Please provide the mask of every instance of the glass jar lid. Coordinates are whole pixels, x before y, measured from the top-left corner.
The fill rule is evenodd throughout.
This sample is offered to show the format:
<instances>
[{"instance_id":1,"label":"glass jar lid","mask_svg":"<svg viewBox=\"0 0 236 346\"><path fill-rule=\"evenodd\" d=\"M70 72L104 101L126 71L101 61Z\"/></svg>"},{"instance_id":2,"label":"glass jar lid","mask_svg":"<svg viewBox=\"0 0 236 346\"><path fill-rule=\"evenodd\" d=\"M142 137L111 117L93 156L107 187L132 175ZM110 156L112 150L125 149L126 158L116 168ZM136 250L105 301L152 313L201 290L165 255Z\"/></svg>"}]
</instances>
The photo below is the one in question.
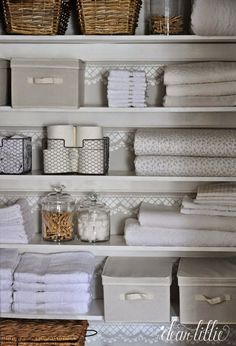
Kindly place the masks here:
<instances>
[{"instance_id":1,"label":"glass jar lid","mask_svg":"<svg viewBox=\"0 0 236 346\"><path fill-rule=\"evenodd\" d=\"M79 204L79 208L90 208L88 209L95 208L97 209L102 208L107 208L106 204L102 203L97 201L98 197L96 193L92 193L86 198L82 200L81 201Z\"/></svg>"},{"instance_id":2,"label":"glass jar lid","mask_svg":"<svg viewBox=\"0 0 236 346\"><path fill-rule=\"evenodd\" d=\"M75 202L74 198L68 193L67 193L63 191L65 187L64 185L54 186L54 191L47 194L46 196L41 199L40 203L42 204L46 203L55 204L64 204L62 203L69 204L74 204Z\"/></svg>"}]
</instances>

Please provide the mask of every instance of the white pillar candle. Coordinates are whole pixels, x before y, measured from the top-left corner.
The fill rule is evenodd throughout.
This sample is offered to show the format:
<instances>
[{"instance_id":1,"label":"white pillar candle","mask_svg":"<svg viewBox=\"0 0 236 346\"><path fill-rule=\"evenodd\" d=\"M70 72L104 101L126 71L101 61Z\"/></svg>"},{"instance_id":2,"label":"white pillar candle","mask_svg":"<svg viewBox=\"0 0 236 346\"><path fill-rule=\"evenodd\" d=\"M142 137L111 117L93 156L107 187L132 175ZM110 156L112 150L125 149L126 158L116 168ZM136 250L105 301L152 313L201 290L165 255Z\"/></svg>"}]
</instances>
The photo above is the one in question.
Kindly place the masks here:
<instances>
[{"instance_id":1,"label":"white pillar candle","mask_svg":"<svg viewBox=\"0 0 236 346\"><path fill-rule=\"evenodd\" d=\"M76 146L75 135L75 127L72 125L53 125L47 127L47 138L50 139L64 139L66 148L67 147L74 147Z\"/></svg>"},{"instance_id":2,"label":"white pillar candle","mask_svg":"<svg viewBox=\"0 0 236 346\"><path fill-rule=\"evenodd\" d=\"M77 126L77 147L82 147L83 145L83 140L86 139L102 139L103 137L103 131L101 127L95 126Z\"/></svg>"}]
</instances>

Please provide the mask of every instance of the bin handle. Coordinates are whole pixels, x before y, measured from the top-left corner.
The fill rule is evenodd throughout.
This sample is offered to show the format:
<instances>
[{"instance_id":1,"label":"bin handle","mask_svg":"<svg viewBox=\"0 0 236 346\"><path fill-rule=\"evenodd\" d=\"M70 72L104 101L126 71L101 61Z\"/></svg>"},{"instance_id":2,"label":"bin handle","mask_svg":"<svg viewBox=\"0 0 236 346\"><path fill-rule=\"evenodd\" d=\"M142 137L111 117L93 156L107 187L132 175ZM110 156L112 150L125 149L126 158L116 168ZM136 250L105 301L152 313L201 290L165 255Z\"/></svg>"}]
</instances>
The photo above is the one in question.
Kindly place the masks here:
<instances>
[{"instance_id":1,"label":"bin handle","mask_svg":"<svg viewBox=\"0 0 236 346\"><path fill-rule=\"evenodd\" d=\"M29 77L28 79L28 83L31 84L37 84L35 85L42 84L62 84L63 82L63 78L49 77Z\"/></svg>"},{"instance_id":2,"label":"bin handle","mask_svg":"<svg viewBox=\"0 0 236 346\"><path fill-rule=\"evenodd\" d=\"M120 296L120 300L153 300L154 298L154 296L153 295L149 293L133 292L134 293L129 293L121 294Z\"/></svg>"},{"instance_id":3,"label":"bin handle","mask_svg":"<svg viewBox=\"0 0 236 346\"><path fill-rule=\"evenodd\" d=\"M215 305L220 304L223 302L229 301L231 300L231 296L229 294L225 294L225 295L218 296L210 298L206 296L202 295L197 295L195 296L195 300L198 301L206 302L211 305Z\"/></svg>"}]
</instances>

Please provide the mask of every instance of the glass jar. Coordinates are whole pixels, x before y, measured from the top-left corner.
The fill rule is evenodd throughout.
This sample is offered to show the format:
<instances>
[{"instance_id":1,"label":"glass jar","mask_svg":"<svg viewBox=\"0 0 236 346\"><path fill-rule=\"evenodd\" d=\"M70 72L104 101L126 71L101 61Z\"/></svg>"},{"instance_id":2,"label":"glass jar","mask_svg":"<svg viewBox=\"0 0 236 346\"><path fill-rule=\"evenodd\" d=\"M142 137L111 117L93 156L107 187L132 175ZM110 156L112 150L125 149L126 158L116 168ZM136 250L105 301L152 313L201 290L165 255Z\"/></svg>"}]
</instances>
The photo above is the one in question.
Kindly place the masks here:
<instances>
[{"instance_id":1,"label":"glass jar","mask_svg":"<svg viewBox=\"0 0 236 346\"><path fill-rule=\"evenodd\" d=\"M79 204L77 212L78 214L78 235L81 241L92 242L99 242L106 241L110 239L110 212L106 205L102 203L97 203L97 194L92 194L89 198L84 200Z\"/></svg>"},{"instance_id":2,"label":"glass jar","mask_svg":"<svg viewBox=\"0 0 236 346\"><path fill-rule=\"evenodd\" d=\"M74 218L75 202L71 195L63 192L64 186L56 187L54 192L50 193L40 201L41 206L42 220L42 235L44 240L49 241L61 242L66 241L72 240L74 237Z\"/></svg>"},{"instance_id":3,"label":"glass jar","mask_svg":"<svg viewBox=\"0 0 236 346\"><path fill-rule=\"evenodd\" d=\"M151 0L151 18L150 22L151 30L151 34L168 35L173 35L184 34L186 25L185 20L186 22L186 5L185 7L186 1L184 0Z\"/></svg>"}]
</instances>

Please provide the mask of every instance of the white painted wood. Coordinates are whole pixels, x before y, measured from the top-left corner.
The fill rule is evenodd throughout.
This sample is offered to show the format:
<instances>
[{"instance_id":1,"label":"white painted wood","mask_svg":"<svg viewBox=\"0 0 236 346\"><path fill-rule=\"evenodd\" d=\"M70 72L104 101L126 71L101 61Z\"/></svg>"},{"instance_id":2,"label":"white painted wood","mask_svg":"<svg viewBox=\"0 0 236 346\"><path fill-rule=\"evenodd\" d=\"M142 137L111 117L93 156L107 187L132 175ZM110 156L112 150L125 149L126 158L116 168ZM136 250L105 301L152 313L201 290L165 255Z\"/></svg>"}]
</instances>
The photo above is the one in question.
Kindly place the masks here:
<instances>
[{"instance_id":1,"label":"white painted wood","mask_svg":"<svg viewBox=\"0 0 236 346\"><path fill-rule=\"evenodd\" d=\"M3 192L17 191L18 192L43 192L50 191L53 186L61 184L65 185L67 191L79 191L83 192L86 191L126 193L192 193L196 191L200 183L219 182L236 182L236 177L169 177L135 176L133 172L117 171L110 171L109 176L94 176L72 175L42 175L39 171L35 171L31 174L21 175L0 175L0 190Z\"/></svg>"}]
</instances>

